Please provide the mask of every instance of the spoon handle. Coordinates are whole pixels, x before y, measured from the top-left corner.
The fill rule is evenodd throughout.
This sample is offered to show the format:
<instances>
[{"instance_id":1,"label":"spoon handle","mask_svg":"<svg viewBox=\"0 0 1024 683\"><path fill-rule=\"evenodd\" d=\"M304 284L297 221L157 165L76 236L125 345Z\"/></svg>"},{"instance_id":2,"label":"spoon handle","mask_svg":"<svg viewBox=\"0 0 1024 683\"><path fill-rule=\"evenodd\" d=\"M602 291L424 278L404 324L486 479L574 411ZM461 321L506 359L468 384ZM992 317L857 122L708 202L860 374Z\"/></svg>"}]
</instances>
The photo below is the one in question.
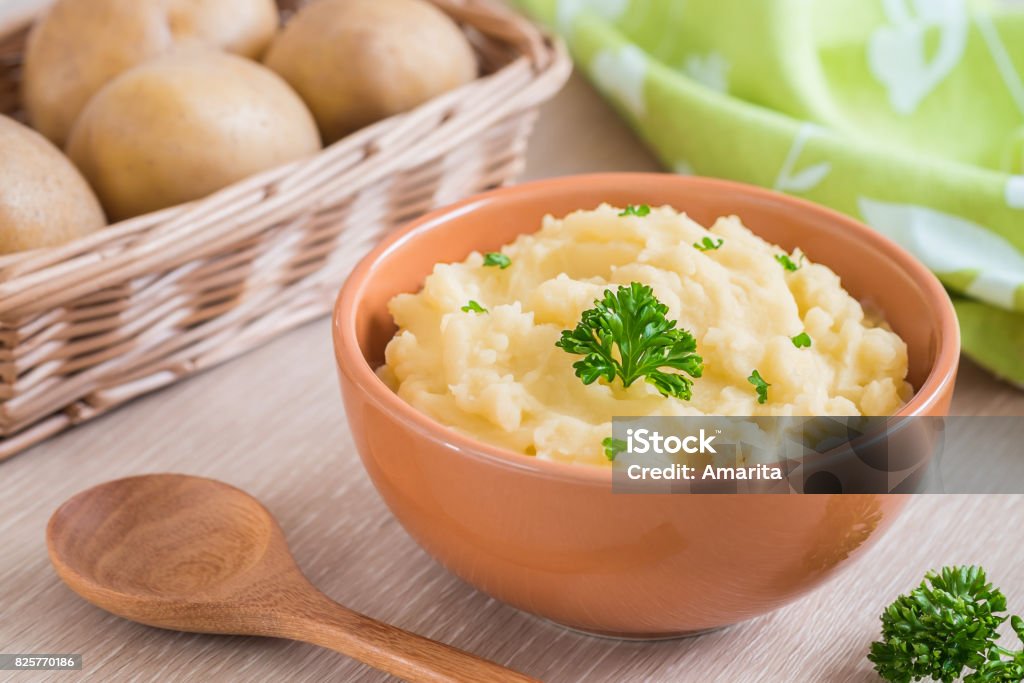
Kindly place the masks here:
<instances>
[{"instance_id":1,"label":"spoon handle","mask_svg":"<svg viewBox=\"0 0 1024 683\"><path fill-rule=\"evenodd\" d=\"M302 605L301 611L289 620L284 636L334 650L382 671L414 683L540 683L538 680L456 648L378 621L342 606L317 591L318 597Z\"/></svg>"}]
</instances>

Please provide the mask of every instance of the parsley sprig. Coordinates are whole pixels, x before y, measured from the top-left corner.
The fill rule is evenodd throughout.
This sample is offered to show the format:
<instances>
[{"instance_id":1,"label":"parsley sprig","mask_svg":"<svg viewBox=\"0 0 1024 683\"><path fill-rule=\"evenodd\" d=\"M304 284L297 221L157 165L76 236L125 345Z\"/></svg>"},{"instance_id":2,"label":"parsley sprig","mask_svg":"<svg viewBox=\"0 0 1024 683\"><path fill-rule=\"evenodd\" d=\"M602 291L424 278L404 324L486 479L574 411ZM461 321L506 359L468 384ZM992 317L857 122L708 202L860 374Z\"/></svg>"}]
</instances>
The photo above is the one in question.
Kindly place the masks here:
<instances>
[{"instance_id":1,"label":"parsley sprig","mask_svg":"<svg viewBox=\"0 0 1024 683\"><path fill-rule=\"evenodd\" d=\"M651 287L633 281L629 286L621 286L614 292L606 289L602 299L595 300L595 307L582 312L580 323L572 330L564 330L556 345L569 353L585 357L573 364L576 376L588 385L603 377L608 383L619 377L626 388L641 377L655 387L662 395L690 400L692 396L692 378L699 378L703 370L703 358L696 353L696 341L690 332L676 327L676 321L667 319L668 308L655 297ZM662 368L669 368L680 372L667 372Z\"/></svg>"},{"instance_id":2,"label":"parsley sprig","mask_svg":"<svg viewBox=\"0 0 1024 683\"><path fill-rule=\"evenodd\" d=\"M998 629L1008 618L1000 614L1007 608L1004 594L988 582L984 569L977 566L944 567L940 572L929 572L920 586L893 602L882 614L882 640L872 644L868 658L882 678L893 683L907 683L925 678L951 683L959 678L965 668L975 670L963 679L965 683L1010 683L1024 680L1024 651L1012 651L997 645ZM1024 643L1024 620L1014 615L1009 619L1016 634Z\"/></svg>"},{"instance_id":3,"label":"parsley sprig","mask_svg":"<svg viewBox=\"0 0 1024 683\"><path fill-rule=\"evenodd\" d=\"M797 348L808 348L812 346L812 340L806 331L805 331L791 338L793 345Z\"/></svg>"},{"instance_id":4,"label":"parsley sprig","mask_svg":"<svg viewBox=\"0 0 1024 683\"><path fill-rule=\"evenodd\" d=\"M488 310L475 300L469 300L467 304L461 307L462 312L488 313Z\"/></svg>"}]
</instances>

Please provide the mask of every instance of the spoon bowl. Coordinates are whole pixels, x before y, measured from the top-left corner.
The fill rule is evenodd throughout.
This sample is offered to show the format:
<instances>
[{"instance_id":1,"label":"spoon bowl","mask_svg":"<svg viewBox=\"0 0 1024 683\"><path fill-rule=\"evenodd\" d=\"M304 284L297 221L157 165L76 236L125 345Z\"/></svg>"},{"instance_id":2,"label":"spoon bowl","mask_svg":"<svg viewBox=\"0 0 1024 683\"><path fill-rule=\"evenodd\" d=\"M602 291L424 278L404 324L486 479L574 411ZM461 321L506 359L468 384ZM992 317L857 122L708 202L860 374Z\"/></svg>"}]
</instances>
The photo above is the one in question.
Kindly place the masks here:
<instances>
[{"instance_id":1,"label":"spoon bowl","mask_svg":"<svg viewBox=\"0 0 1024 683\"><path fill-rule=\"evenodd\" d=\"M152 626L180 631L278 637L304 641L341 652L377 668L410 681L530 681L535 680L462 651L382 623L341 606L316 589L299 570L288 549L283 532L269 511L255 499L233 486L205 478L173 474L136 476L98 485L71 498L52 515L46 532L49 555L58 575L70 588L93 604L124 618Z\"/></svg>"},{"instance_id":2,"label":"spoon bowl","mask_svg":"<svg viewBox=\"0 0 1024 683\"><path fill-rule=\"evenodd\" d=\"M243 492L217 481L172 475L162 475L118 480L89 490L68 501L52 517L49 528L50 553L62 578L83 588L113 590L128 598L189 599L220 592L258 564L281 532L264 507Z\"/></svg>"},{"instance_id":3,"label":"spoon bowl","mask_svg":"<svg viewBox=\"0 0 1024 683\"><path fill-rule=\"evenodd\" d=\"M47 531L49 555L59 577L81 596L98 606L130 620L166 629L236 634L243 626L235 622L240 610L222 610L223 601L262 599L250 593L252 580L272 567L284 581L274 589L281 590L301 576L286 548L284 536L271 514L253 497L225 483L203 478L172 474L129 477L100 485L71 498L52 515ZM199 612L218 612L218 618L195 623Z\"/></svg>"}]
</instances>

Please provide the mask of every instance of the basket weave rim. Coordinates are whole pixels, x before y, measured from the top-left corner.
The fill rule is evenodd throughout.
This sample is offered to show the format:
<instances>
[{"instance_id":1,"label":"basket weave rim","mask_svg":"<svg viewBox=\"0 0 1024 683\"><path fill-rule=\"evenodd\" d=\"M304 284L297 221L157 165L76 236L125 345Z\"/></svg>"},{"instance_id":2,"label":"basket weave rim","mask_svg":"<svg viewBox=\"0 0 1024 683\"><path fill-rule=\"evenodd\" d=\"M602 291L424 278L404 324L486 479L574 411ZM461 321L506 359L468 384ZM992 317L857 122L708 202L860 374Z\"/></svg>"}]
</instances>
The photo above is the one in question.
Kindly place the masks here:
<instances>
[{"instance_id":1,"label":"basket weave rim","mask_svg":"<svg viewBox=\"0 0 1024 683\"><path fill-rule=\"evenodd\" d=\"M428 159L436 139L422 133L425 126L442 129L449 138L469 139L487 123L460 118L460 108L483 97L496 114L502 109L520 109L538 105L550 96L551 83L564 81L572 67L563 41L546 33L515 12L491 0L429 0L462 22L516 50L519 56L495 71L402 114L385 119L358 131L310 157L253 175L201 199L116 223L63 245L0 256L0 320L21 318L87 292L215 252L229 234L233 240L244 236L246 214L264 214L270 206L282 210L299 194L308 194L308 183L328 188L333 177L348 174L352 193L397 170L397 157L382 150L400 148L403 164L418 158ZM22 30L45 9L38 9L0 25L0 38ZM200 231L191 228L202 223L212 223Z\"/></svg>"}]
</instances>

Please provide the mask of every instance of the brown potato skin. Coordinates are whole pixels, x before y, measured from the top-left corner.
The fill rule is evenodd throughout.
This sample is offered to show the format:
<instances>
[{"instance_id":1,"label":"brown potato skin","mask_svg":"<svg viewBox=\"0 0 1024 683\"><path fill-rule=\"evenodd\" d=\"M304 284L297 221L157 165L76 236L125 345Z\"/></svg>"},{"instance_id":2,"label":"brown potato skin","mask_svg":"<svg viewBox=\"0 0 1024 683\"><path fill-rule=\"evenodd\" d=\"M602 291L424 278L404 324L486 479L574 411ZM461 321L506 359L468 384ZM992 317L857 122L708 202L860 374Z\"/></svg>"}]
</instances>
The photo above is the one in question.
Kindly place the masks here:
<instances>
[{"instance_id":1,"label":"brown potato skin","mask_svg":"<svg viewBox=\"0 0 1024 683\"><path fill-rule=\"evenodd\" d=\"M104 227L106 222L98 201L82 176L61 152L38 133L5 116L0 115L0 255L31 249L59 245Z\"/></svg>"},{"instance_id":2,"label":"brown potato skin","mask_svg":"<svg viewBox=\"0 0 1024 683\"><path fill-rule=\"evenodd\" d=\"M425 0L319 0L302 9L285 27L268 49L265 63L287 80L306 102L315 116L325 142L329 144L362 127L392 115L406 111L440 94L473 80L478 75L475 55L466 37L449 17Z\"/></svg>"},{"instance_id":3,"label":"brown potato skin","mask_svg":"<svg viewBox=\"0 0 1024 683\"><path fill-rule=\"evenodd\" d=\"M312 116L301 100L282 79L256 62L212 50L186 50L139 65L112 80L89 102L72 131L67 152L96 191L111 220L121 220L199 198L263 170L317 153L321 142Z\"/></svg>"},{"instance_id":4,"label":"brown potato skin","mask_svg":"<svg viewBox=\"0 0 1024 683\"><path fill-rule=\"evenodd\" d=\"M26 50L22 96L31 125L60 147L64 146L73 123L90 98L108 81L131 67L185 45L203 45L258 59L274 35L279 22L276 3L272 0L59 0L32 29Z\"/></svg>"}]
</instances>

